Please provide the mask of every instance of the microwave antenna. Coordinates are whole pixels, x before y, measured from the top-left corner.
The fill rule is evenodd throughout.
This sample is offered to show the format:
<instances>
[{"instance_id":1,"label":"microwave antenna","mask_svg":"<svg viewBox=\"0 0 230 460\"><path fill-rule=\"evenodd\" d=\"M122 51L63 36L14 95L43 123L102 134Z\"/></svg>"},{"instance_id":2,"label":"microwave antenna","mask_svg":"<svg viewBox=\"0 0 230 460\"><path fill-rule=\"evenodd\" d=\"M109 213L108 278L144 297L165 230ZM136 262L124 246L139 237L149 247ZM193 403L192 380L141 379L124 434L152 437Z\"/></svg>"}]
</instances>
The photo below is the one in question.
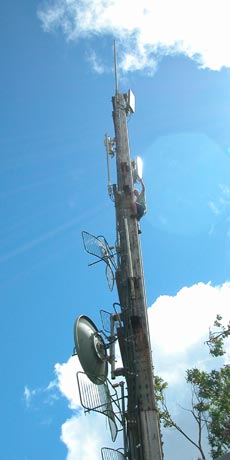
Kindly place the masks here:
<instances>
[{"instance_id":1,"label":"microwave antenna","mask_svg":"<svg viewBox=\"0 0 230 460\"><path fill-rule=\"evenodd\" d=\"M124 93L119 93L118 84L116 42L114 42L115 95L112 98L114 134L113 138L106 134L105 143L107 154L107 161L115 158L116 184L110 185L110 166L108 170L109 194L115 206L116 236L115 252L103 235L96 236L84 231L82 235L85 250L94 257L93 265L101 261L106 265L106 276L110 290L116 285L119 302L113 302L115 313L111 314L102 309L103 328L106 333L99 331L91 319L82 314L75 320L74 331L75 348L84 372L77 375L78 386L82 405L87 412L93 410L105 415L108 419L112 440L115 440L119 431L123 432L123 447L119 449L101 448L102 460L163 460L163 455L158 408L156 400L153 363L150 340L140 235L140 218L133 213L134 197L133 188L136 181L140 180L143 188L141 170L137 160L131 160L127 122L127 117L135 113L135 98L131 89ZM122 363L120 367L116 368L116 343L118 344ZM111 367L111 378L116 382L111 384L108 377L108 368ZM117 383L117 376L121 380Z\"/></svg>"}]
</instances>

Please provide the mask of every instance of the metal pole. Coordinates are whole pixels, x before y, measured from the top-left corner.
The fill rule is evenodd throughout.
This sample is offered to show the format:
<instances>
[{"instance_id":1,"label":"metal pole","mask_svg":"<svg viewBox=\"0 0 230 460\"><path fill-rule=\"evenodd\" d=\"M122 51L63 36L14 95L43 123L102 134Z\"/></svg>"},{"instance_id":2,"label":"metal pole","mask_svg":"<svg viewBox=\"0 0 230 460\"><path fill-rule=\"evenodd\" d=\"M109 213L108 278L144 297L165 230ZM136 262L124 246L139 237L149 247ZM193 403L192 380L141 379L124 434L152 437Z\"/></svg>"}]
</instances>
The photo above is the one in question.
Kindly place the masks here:
<instances>
[{"instance_id":1,"label":"metal pole","mask_svg":"<svg viewBox=\"0 0 230 460\"><path fill-rule=\"evenodd\" d=\"M115 93L117 96L118 92L118 83L117 66L117 57L116 46L116 42L114 39L114 62L115 78Z\"/></svg>"},{"instance_id":2,"label":"metal pole","mask_svg":"<svg viewBox=\"0 0 230 460\"><path fill-rule=\"evenodd\" d=\"M116 274L116 279L123 320L122 343L121 350L128 390L127 427L129 446L129 460L162 460L163 456L158 413L156 402L148 322L141 249L139 238L137 221L132 216L131 201L133 197L133 184L127 127L128 95L116 92L116 96L112 98L113 106L113 116L115 132L117 179L117 191L115 195L116 215L116 222L119 244L119 264Z\"/></svg>"}]
</instances>

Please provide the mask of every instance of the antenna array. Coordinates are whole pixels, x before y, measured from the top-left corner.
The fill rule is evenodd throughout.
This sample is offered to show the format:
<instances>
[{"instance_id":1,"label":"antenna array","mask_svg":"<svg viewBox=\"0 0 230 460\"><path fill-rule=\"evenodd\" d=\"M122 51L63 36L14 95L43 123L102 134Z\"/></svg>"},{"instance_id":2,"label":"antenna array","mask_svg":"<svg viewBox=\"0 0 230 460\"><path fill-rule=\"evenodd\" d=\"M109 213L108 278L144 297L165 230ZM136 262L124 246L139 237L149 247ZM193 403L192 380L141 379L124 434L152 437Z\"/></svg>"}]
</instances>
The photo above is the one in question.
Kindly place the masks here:
<instances>
[{"instance_id":1,"label":"antenna array","mask_svg":"<svg viewBox=\"0 0 230 460\"><path fill-rule=\"evenodd\" d=\"M111 247L103 235L96 236L86 231L82 232L83 245L87 253L94 257L94 261L88 264L92 266L102 261L106 266L105 271L109 289L112 291L116 280L119 303L114 301L112 314L101 309L101 318L104 331L99 331L91 319L82 314L75 320L74 330L75 348L84 371L76 373L81 403L86 412L95 411L106 416L109 424L112 441L116 440L119 431L123 432L123 448L119 449L101 448L102 460L162 460L163 456L158 413L155 395L153 368L150 343L141 248L139 235L140 231L139 223L133 214L133 184L141 177L137 159L131 162L127 124L127 116L135 112L135 100L131 89L127 94L119 93L117 67L116 42L114 44L115 95L112 99L115 136L112 140L106 133L105 142L107 157L108 181L108 191L115 204L116 218L116 247ZM110 160L115 157L116 161L117 184L111 185L110 172ZM121 368L116 366L116 355L118 346L122 360ZM111 378L115 383L111 383L108 377L109 367L111 372Z\"/></svg>"}]
</instances>

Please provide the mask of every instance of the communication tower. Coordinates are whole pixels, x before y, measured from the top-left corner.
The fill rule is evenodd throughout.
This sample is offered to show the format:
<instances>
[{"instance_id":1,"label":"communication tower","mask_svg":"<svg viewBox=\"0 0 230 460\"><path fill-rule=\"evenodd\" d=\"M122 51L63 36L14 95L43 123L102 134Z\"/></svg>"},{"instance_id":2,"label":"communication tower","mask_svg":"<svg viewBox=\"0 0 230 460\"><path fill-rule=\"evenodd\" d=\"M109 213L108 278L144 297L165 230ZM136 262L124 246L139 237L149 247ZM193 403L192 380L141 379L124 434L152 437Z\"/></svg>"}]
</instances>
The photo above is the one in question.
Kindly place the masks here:
<instances>
[{"instance_id":1,"label":"communication tower","mask_svg":"<svg viewBox=\"0 0 230 460\"><path fill-rule=\"evenodd\" d=\"M158 410L156 402L152 358L150 341L140 237L140 228L138 220L133 214L131 203L133 199L133 187L140 173L137 159L131 162L127 124L127 117L135 112L135 99L131 90L126 93L119 93L118 88L116 49L114 44L115 80L115 94L112 99L115 136L112 138L106 134L105 141L108 176L108 192L115 205L116 217L116 245L111 247L103 235L95 236L85 231L82 233L84 249L95 258L91 265L104 261L107 281L111 292L116 284L119 301L113 304L113 313L101 310L101 317L103 329L99 331L91 319L81 314L74 323L74 334L75 348L84 371L77 374L77 378L81 402L86 411L94 411L104 414L108 419L112 439L114 442L120 430L123 434L123 445L121 449L102 448L102 460L162 460L163 455ZM116 158L117 183L112 185L110 175L110 165L112 158ZM123 366L116 369L115 350L116 341L119 345ZM111 372L108 379L109 367Z\"/></svg>"}]
</instances>

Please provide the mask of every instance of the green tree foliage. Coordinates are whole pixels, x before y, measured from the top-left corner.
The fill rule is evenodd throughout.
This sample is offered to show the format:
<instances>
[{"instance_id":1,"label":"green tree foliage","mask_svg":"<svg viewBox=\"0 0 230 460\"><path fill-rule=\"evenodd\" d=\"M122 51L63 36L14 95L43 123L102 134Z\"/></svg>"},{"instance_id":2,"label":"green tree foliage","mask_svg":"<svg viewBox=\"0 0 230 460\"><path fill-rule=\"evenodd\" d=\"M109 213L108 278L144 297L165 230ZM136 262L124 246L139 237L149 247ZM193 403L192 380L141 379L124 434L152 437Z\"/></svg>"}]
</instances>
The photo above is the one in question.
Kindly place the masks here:
<instances>
[{"instance_id":1,"label":"green tree foliage","mask_svg":"<svg viewBox=\"0 0 230 460\"><path fill-rule=\"evenodd\" d=\"M224 327L221 322L222 318L220 315L217 315L216 319L214 323L215 330L209 330L209 339L207 343L209 347L210 354L215 357L222 356L225 354L224 345L224 339L230 336L230 321L227 326L228 327Z\"/></svg>"},{"instance_id":2,"label":"green tree foliage","mask_svg":"<svg viewBox=\"0 0 230 460\"><path fill-rule=\"evenodd\" d=\"M155 380L156 382L157 397L161 421L165 427L173 427L178 431L191 443L198 449L201 459L205 460L205 455L202 445L202 441L204 434L204 428L206 428L210 450L210 454L213 460L230 450L230 365L224 365L218 370L212 370L209 372L202 371L196 368L187 370L186 375L186 381L191 386L192 398L192 404L190 409L187 409L195 420L197 425L197 439L195 440L185 433L183 429L173 420L170 414L165 400L164 391L167 387L167 383L157 376ZM218 315L214 324L215 330L209 330L209 340L206 342L209 348L210 354L214 357L223 356L225 352L224 347L225 340L230 334L230 322L226 328L221 323L222 318Z\"/></svg>"}]
</instances>

